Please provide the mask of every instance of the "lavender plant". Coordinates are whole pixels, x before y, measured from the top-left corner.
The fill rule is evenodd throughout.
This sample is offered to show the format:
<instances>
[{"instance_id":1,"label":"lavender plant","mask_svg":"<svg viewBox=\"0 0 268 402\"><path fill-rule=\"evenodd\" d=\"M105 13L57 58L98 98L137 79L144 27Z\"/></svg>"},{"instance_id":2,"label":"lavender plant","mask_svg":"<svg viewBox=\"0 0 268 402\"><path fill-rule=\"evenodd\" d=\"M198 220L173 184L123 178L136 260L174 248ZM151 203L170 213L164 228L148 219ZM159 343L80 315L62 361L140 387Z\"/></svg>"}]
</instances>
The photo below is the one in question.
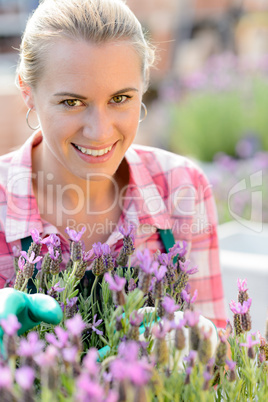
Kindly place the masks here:
<instances>
[{"instance_id":1,"label":"lavender plant","mask_svg":"<svg viewBox=\"0 0 268 402\"><path fill-rule=\"evenodd\" d=\"M61 270L61 255L59 239L55 234L41 240L35 231L30 251L19 256L16 249L17 268L16 288L26 292L27 288L25 284L29 275L24 273L25 265L37 263L38 272L34 281L37 291L49 294L61 303L64 316L62 323L55 327L43 324L21 337L16 336L20 325L16 315L0 320L0 324L4 332L3 344L5 352L0 358L0 401L108 401L175 401L266 400L268 396L268 340L259 333L250 334L250 308L252 301L248 294L246 279L238 282L238 301L229 303L234 315L234 324L227 323L226 329L219 331L219 341L215 352L212 357L211 331L199 325L199 313L193 308L197 293L190 294L188 278L197 271L185 258L186 247L178 243L166 254L150 255L149 251L137 252L137 265L131 268L131 257L134 252L133 229L122 230L125 237L123 248L118 257L112 256L111 251L107 245L95 244L90 252L85 252L81 238L83 233L69 232L71 244L71 258L65 270ZM89 296L83 297L83 291L79 294L77 288L87 270L94 272L92 288ZM47 245L48 251L40 260L41 244ZM184 354L188 335L190 350ZM184 311L179 318L177 312ZM119 265L123 261L127 266Z\"/></svg>"}]
</instances>

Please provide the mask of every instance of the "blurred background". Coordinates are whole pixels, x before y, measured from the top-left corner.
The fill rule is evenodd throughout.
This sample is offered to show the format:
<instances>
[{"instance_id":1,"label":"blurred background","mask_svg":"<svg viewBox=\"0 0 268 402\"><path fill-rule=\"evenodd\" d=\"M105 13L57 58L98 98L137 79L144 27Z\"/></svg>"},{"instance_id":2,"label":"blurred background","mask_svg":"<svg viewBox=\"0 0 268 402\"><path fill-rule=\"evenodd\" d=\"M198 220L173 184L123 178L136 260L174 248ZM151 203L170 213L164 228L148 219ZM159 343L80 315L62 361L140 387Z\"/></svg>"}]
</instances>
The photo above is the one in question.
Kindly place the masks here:
<instances>
[{"instance_id":1,"label":"blurred background","mask_svg":"<svg viewBox=\"0 0 268 402\"><path fill-rule=\"evenodd\" d=\"M157 49L157 65L152 71L150 88L144 98L148 111L147 119L141 123L136 142L159 147L188 156L202 167L212 183L221 224L239 222L258 222L262 224L268 222L268 68L268 0L126 0L129 6L138 17ZM15 149L32 133L25 123L26 108L14 82L19 43L28 15L39 3L34 0L0 0L0 155ZM253 273L258 269L258 255L263 254L262 270L259 274L259 280L251 283L257 294L264 285L263 294L259 298L260 306L267 302L267 286L268 258L267 247L258 248L254 257L255 264L250 268ZM235 244L241 252L231 258L240 260L242 265L241 274L243 278L243 255L247 261L249 252L255 253L253 243L258 244L260 237L250 238L248 245L243 234ZM228 272L238 274L235 267L226 262L224 281L225 290L229 288ZM238 183L246 183L237 191L232 191ZM223 237L232 239L232 234L225 231ZM252 197L253 191L260 193L261 197ZM264 244L268 242L268 232ZM222 239L221 248L225 247ZM260 232L265 233L262 226Z\"/></svg>"}]
</instances>

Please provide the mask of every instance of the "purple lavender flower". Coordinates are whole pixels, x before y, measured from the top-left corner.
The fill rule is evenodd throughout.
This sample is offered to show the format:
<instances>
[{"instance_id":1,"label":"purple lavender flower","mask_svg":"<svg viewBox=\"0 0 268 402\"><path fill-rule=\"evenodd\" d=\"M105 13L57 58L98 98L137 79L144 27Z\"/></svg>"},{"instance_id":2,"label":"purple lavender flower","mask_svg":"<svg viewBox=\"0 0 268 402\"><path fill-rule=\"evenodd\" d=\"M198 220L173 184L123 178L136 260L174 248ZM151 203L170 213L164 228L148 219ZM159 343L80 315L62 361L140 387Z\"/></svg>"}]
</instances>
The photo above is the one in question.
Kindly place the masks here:
<instances>
[{"instance_id":1,"label":"purple lavender flower","mask_svg":"<svg viewBox=\"0 0 268 402\"><path fill-rule=\"evenodd\" d=\"M68 362L69 363L73 364L77 361L77 357L78 349L76 346L70 346L72 347L64 348L62 350L62 354L64 361Z\"/></svg>"},{"instance_id":2,"label":"purple lavender flower","mask_svg":"<svg viewBox=\"0 0 268 402\"><path fill-rule=\"evenodd\" d=\"M236 302L232 300L229 304L231 311L235 314L246 314L248 311L251 305L252 300L250 297L249 299L243 302L243 304L239 303L234 303Z\"/></svg>"},{"instance_id":3,"label":"purple lavender flower","mask_svg":"<svg viewBox=\"0 0 268 402\"><path fill-rule=\"evenodd\" d=\"M34 264L41 260L44 257L39 256L35 258L34 258L36 253L32 252L30 257L28 257L27 253L25 251L21 251L21 254L29 264Z\"/></svg>"},{"instance_id":4,"label":"purple lavender flower","mask_svg":"<svg viewBox=\"0 0 268 402\"><path fill-rule=\"evenodd\" d=\"M67 297L66 304L66 309L70 309L69 310L73 308L71 307L74 307L77 302L78 298L79 297L74 297L69 300ZM64 303L62 303L60 304L63 311L64 311L64 307L65 307Z\"/></svg>"},{"instance_id":5,"label":"purple lavender flower","mask_svg":"<svg viewBox=\"0 0 268 402\"><path fill-rule=\"evenodd\" d=\"M75 242L79 242L82 236L86 230L86 229L85 225L81 230L82 231L78 231L78 232L73 229L70 229L68 226L65 230L65 231L68 235L70 239L71 240Z\"/></svg>"},{"instance_id":6,"label":"purple lavender flower","mask_svg":"<svg viewBox=\"0 0 268 402\"><path fill-rule=\"evenodd\" d=\"M0 320L0 324L2 327L5 333L9 336L14 336L21 327L21 325L16 315L10 314L6 319L2 319Z\"/></svg>"},{"instance_id":7,"label":"purple lavender flower","mask_svg":"<svg viewBox=\"0 0 268 402\"><path fill-rule=\"evenodd\" d=\"M197 325L199 321L200 314L198 312L194 311L186 310L184 314L184 317L187 322L187 324L191 327L193 327Z\"/></svg>"},{"instance_id":8,"label":"purple lavender flower","mask_svg":"<svg viewBox=\"0 0 268 402\"><path fill-rule=\"evenodd\" d=\"M152 368L149 363L144 360L138 360L139 345L134 341L130 341L126 343L121 343L118 350L118 358L111 362L110 368L113 378L120 381L127 379L131 381L134 385L138 386L142 386L147 384L150 379L152 371Z\"/></svg>"},{"instance_id":9,"label":"purple lavender flower","mask_svg":"<svg viewBox=\"0 0 268 402\"><path fill-rule=\"evenodd\" d=\"M187 355L189 356L184 357L184 360L188 363L189 367L193 367L197 356L197 351L193 350L190 350L189 354Z\"/></svg>"},{"instance_id":10,"label":"purple lavender flower","mask_svg":"<svg viewBox=\"0 0 268 402\"><path fill-rule=\"evenodd\" d=\"M165 254L167 253L161 253L158 257L158 262L162 265L168 266L167 265L173 266L173 257L171 253Z\"/></svg>"},{"instance_id":11,"label":"purple lavender flower","mask_svg":"<svg viewBox=\"0 0 268 402\"><path fill-rule=\"evenodd\" d=\"M49 245L48 248L50 258L54 261L58 261L57 260L60 254L58 250L55 251L54 248L53 246ZM55 255L54 253L55 252Z\"/></svg>"},{"instance_id":12,"label":"purple lavender flower","mask_svg":"<svg viewBox=\"0 0 268 402\"><path fill-rule=\"evenodd\" d=\"M141 323L143 320L143 315L138 313L139 312L135 311L131 314L130 319L130 323L131 325L139 327Z\"/></svg>"},{"instance_id":13,"label":"purple lavender flower","mask_svg":"<svg viewBox=\"0 0 268 402\"><path fill-rule=\"evenodd\" d=\"M16 370L15 375L16 381L20 386L22 389L26 390L30 390L33 385L33 383L35 378L35 374L34 370L31 367L25 366Z\"/></svg>"},{"instance_id":14,"label":"purple lavender flower","mask_svg":"<svg viewBox=\"0 0 268 402\"><path fill-rule=\"evenodd\" d=\"M12 247L13 256L16 258L19 258L20 256L20 251L21 251L19 247L15 245L15 246Z\"/></svg>"},{"instance_id":15,"label":"purple lavender flower","mask_svg":"<svg viewBox=\"0 0 268 402\"><path fill-rule=\"evenodd\" d=\"M92 401L100 402L103 401L105 396L104 391L100 384L91 380L86 373L82 373L77 379L76 383L76 387L78 391L76 398L79 402Z\"/></svg>"},{"instance_id":16,"label":"purple lavender flower","mask_svg":"<svg viewBox=\"0 0 268 402\"><path fill-rule=\"evenodd\" d=\"M158 268L155 267L154 272L154 276L155 274L156 279L158 282L162 281L162 280L164 277L167 271L167 270L166 266L162 265Z\"/></svg>"},{"instance_id":17,"label":"purple lavender flower","mask_svg":"<svg viewBox=\"0 0 268 402\"><path fill-rule=\"evenodd\" d=\"M179 266L182 272L187 273L185 274L191 275L197 272L198 272L198 268L196 267L189 268L190 260L186 260L185 262L179 261Z\"/></svg>"},{"instance_id":18,"label":"purple lavender flower","mask_svg":"<svg viewBox=\"0 0 268 402\"><path fill-rule=\"evenodd\" d=\"M154 325L152 329L152 334L156 337L154 338L160 339L164 339L166 335L170 330L172 327L169 321L164 319L163 321L159 323Z\"/></svg>"},{"instance_id":19,"label":"purple lavender flower","mask_svg":"<svg viewBox=\"0 0 268 402\"><path fill-rule=\"evenodd\" d=\"M91 324L90 324L93 331L97 333L99 335L103 335L103 331L98 330L97 328L103 321L104 320L100 319L96 321L97 315L98 314L95 314L93 319L93 323Z\"/></svg>"},{"instance_id":20,"label":"purple lavender flower","mask_svg":"<svg viewBox=\"0 0 268 402\"><path fill-rule=\"evenodd\" d=\"M232 371L235 369L237 363L232 360L230 360L226 359L226 364L227 364L229 369Z\"/></svg>"},{"instance_id":21,"label":"purple lavender flower","mask_svg":"<svg viewBox=\"0 0 268 402\"><path fill-rule=\"evenodd\" d=\"M136 281L132 278L131 277L128 283L128 291L131 292L135 290L136 288Z\"/></svg>"},{"instance_id":22,"label":"purple lavender flower","mask_svg":"<svg viewBox=\"0 0 268 402\"><path fill-rule=\"evenodd\" d=\"M8 367L2 367L0 364L0 390L3 389L11 389L13 382L12 374L10 368Z\"/></svg>"},{"instance_id":23,"label":"purple lavender flower","mask_svg":"<svg viewBox=\"0 0 268 402\"><path fill-rule=\"evenodd\" d=\"M54 334L50 333L47 333L45 336L47 341L55 347L59 349L63 349L64 347L68 346L69 343L68 338L69 340L69 335L67 331L66 331L62 328L58 326L55 327L55 332L57 336L57 338ZM66 325L67 327L67 322Z\"/></svg>"},{"instance_id":24,"label":"purple lavender flower","mask_svg":"<svg viewBox=\"0 0 268 402\"><path fill-rule=\"evenodd\" d=\"M180 241L176 242L174 246L173 247L169 249L169 254L172 258L179 254L180 257L184 257L186 255L187 251L187 242L183 240L182 242L182 246L180 245Z\"/></svg>"},{"instance_id":25,"label":"purple lavender flower","mask_svg":"<svg viewBox=\"0 0 268 402\"><path fill-rule=\"evenodd\" d=\"M149 250L150 249L146 249L142 252L139 250L137 250L136 255L138 262L138 264L142 271L146 273L147 275L151 275L154 271L158 265L157 262L154 262Z\"/></svg>"},{"instance_id":26,"label":"purple lavender flower","mask_svg":"<svg viewBox=\"0 0 268 402\"><path fill-rule=\"evenodd\" d=\"M212 376L209 371L205 370L203 373L204 381L203 390L205 390L205 391L209 389L210 381L212 378Z\"/></svg>"},{"instance_id":27,"label":"purple lavender flower","mask_svg":"<svg viewBox=\"0 0 268 402\"><path fill-rule=\"evenodd\" d=\"M83 360L83 365L87 372L91 377L92 378L97 378L99 373L99 367L97 363L98 353L97 349L93 348L90 348L85 357Z\"/></svg>"},{"instance_id":28,"label":"purple lavender flower","mask_svg":"<svg viewBox=\"0 0 268 402\"><path fill-rule=\"evenodd\" d=\"M70 333L71 334L74 336L80 336L83 330L85 329L86 325L82 319L82 318L80 314L76 314L74 317L66 321L66 326Z\"/></svg>"},{"instance_id":29,"label":"purple lavender flower","mask_svg":"<svg viewBox=\"0 0 268 402\"><path fill-rule=\"evenodd\" d=\"M38 354L43 350L44 346L45 345L43 341L39 339L37 332L29 332L28 336L27 334L27 339L23 338L21 339L19 347L17 351L18 355L21 356L28 357L32 357Z\"/></svg>"},{"instance_id":30,"label":"purple lavender flower","mask_svg":"<svg viewBox=\"0 0 268 402\"><path fill-rule=\"evenodd\" d=\"M47 295L54 295L56 293L60 293L64 291L65 289L65 287L61 288L60 285L60 281L58 282L53 286L51 288L47 293L49 294Z\"/></svg>"},{"instance_id":31,"label":"purple lavender flower","mask_svg":"<svg viewBox=\"0 0 268 402\"><path fill-rule=\"evenodd\" d=\"M247 347L248 349L248 356L250 359L254 359L255 357L255 353L253 347L255 345L260 343L260 341L256 339L252 339L252 335L250 334L248 334L247 337L247 342L245 343L240 343L240 346Z\"/></svg>"},{"instance_id":32,"label":"purple lavender flower","mask_svg":"<svg viewBox=\"0 0 268 402\"><path fill-rule=\"evenodd\" d=\"M121 234L125 237L130 237L134 243L134 236L135 226L131 224L125 229L123 226L118 227L120 228L118 229Z\"/></svg>"},{"instance_id":33,"label":"purple lavender flower","mask_svg":"<svg viewBox=\"0 0 268 402\"><path fill-rule=\"evenodd\" d=\"M123 291L124 288L126 283L126 279L124 278L122 278L116 275L114 275L114 279L108 272L104 274L104 278L109 285L110 290L114 291L119 292Z\"/></svg>"},{"instance_id":34,"label":"purple lavender flower","mask_svg":"<svg viewBox=\"0 0 268 402\"><path fill-rule=\"evenodd\" d=\"M260 341L255 339L253 341L252 336L252 334L248 334L247 337L247 342L245 343L240 343L240 346L247 347L247 348L251 348L255 345L260 343Z\"/></svg>"},{"instance_id":35,"label":"purple lavender flower","mask_svg":"<svg viewBox=\"0 0 268 402\"><path fill-rule=\"evenodd\" d=\"M238 290L242 292L246 292L248 290L247 283L247 279L244 279L242 282L242 280L238 278L237 282L238 288Z\"/></svg>"},{"instance_id":36,"label":"purple lavender flower","mask_svg":"<svg viewBox=\"0 0 268 402\"><path fill-rule=\"evenodd\" d=\"M24 268L26 262L22 255L21 255L18 260L18 268L19 268L21 272L23 272Z\"/></svg>"},{"instance_id":37,"label":"purple lavender flower","mask_svg":"<svg viewBox=\"0 0 268 402\"><path fill-rule=\"evenodd\" d=\"M170 322L170 325L172 329L182 329L187 323L186 319L184 317L180 319L178 323L174 320L175 321Z\"/></svg>"},{"instance_id":38,"label":"purple lavender flower","mask_svg":"<svg viewBox=\"0 0 268 402\"><path fill-rule=\"evenodd\" d=\"M82 254L82 258L83 262L92 261L94 258L93 254L94 252L92 248L91 250L87 252L83 251Z\"/></svg>"},{"instance_id":39,"label":"purple lavender flower","mask_svg":"<svg viewBox=\"0 0 268 402\"><path fill-rule=\"evenodd\" d=\"M162 305L165 310L168 314L172 314L176 311L179 310L180 306L175 303L175 300L168 296L165 296L164 301L163 299Z\"/></svg>"},{"instance_id":40,"label":"purple lavender flower","mask_svg":"<svg viewBox=\"0 0 268 402\"><path fill-rule=\"evenodd\" d=\"M190 383L190 378L193 368L192 366L188 366L185 371L186 375L184 384L186 385Z\"/></svg>"},{"instance_id":41,"label":"purple lavender flower","mask_svg":"<svg viewBox=\"0 0 268 402\"><path fill-rule=\"evenodd\" d=\"M33 228L35 229L32 229L30 233L31 233L32 238L34 242L35 243L39 245L43 243L42 238L41 238L39 233L37 229Z\"/></svg>"},{"instance_id":42,"label":"purple lavender flower","mask_svg":"<svg viewBox=\"0 0 268 402\"><path fill-rule=\"evenodd\" d=\"M50 234L47 238L46 236L42 241L42 243L47 245L47 246L49 245L57 248L58 247L60 246L60 240L59 236L54 233Z\"/></svg>"},{"instance_id":43,"label":"purple lavender flower","mask_svg":"<svg viewBox=\"0 0 268 402\"><path fill-rule=\"evenodd\" d=\"M110 248L107 244L103 244L100 242L98 242L93 244L92 248L94 252L96 257L99 258L103 256L106 251L107 253L107 247L105 246L108 246L110 250Z\"/></svg>"},{"instance_id":44,"label":"purple lavender flower","mask_svg":"<svg viewBox=\"0 0 268 402\"><path fill-rule=\"evenodd\" d=\"M192 298L191 297L189 293L184 289L183 289L181 293L181 296L184 301L186 301L186 303L190 304L194 303L197 297L198 293L197 288L195 291Z\"/></svg>"},{"instance_id":45,"label":"purple lavender flower","mask_svg":"<svg viewBox=\"0 0 268 402\"><path fill-rule=\"evenodd\" d=\"M58 356L59 355L58 350L54 345L49 345L43 353L41 353L34 357L35 362L41 367L51 367L55 366L56 362L56 359Z\"/></svg>"}]
</instances>

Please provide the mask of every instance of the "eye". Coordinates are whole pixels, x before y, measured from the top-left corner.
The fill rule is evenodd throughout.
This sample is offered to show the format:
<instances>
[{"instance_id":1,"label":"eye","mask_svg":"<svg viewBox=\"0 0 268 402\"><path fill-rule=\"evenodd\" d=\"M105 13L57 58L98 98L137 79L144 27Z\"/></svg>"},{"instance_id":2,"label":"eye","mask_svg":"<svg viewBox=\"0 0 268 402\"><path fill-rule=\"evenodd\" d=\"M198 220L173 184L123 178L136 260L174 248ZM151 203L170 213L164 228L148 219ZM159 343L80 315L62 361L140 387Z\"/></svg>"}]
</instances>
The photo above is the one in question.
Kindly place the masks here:
<instances>
[{"instance_id":1,"label":"eye","mask_svg":"<svg viewBox=\"0 0 268 402\"><path fill-rule=\"evenodd\" d=\"M111 103L120 104L125 102L126 100L131 98L130 96L124 95L117 95L115 96L111 99Z\"/></svg>"},{"instance_id":2,"label":"eye","mask_svg":"<svg viewBox=\"0 0 268 402\"><path fill-rule=\"evenodd\" d=\"M65 106L70 107L78 107L83 105L82 101L81 101L77 99L69 99L65 100L62 102Z\"/></svg>"}]
</instances>

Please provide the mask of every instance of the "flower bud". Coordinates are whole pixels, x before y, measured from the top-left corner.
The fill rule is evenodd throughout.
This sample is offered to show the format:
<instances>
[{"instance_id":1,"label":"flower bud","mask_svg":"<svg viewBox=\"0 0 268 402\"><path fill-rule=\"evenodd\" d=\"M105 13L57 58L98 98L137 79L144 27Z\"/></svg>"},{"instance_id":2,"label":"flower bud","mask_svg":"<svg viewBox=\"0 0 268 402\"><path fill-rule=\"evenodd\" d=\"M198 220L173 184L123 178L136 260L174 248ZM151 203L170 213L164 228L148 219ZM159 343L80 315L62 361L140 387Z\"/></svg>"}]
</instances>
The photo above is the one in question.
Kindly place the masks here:
<instances>
[{"instance_id":1,"label":"flower bud","mask_svg":"<svg viewBox=\"0 0 268 402\"><path fill-rule=\"evenodd\" d=\"M24 267L23 272L25 279L29 279L33 276L35 267L34 264L32 264L27 261Z\"/></svg>"},{"instance_id":2,"label":"flower bud","mask_svg":"<svg viewBox=\"0 0 268 402\"><path fill-rule=\"evenodd\" d=\"M160 318L164 317L165 313L165 310L162 304L162 300L159 300L159 302L157 308L157 313Z\"/></svg>"},{"instance_id":3,"label":"flower bud","mask_svg":"<svg viewBox=\"0 0 268 402\"><path fill-rule=\"evenodd\" d=\"M21 289L23 285L25 280L23 272L20 269L17 273L15 282L14 287L14 289L19 290Z\"/></svg>"},{"instance_id":4,"label":"flower bud","mask_svg":"<svg viewBox=\"0 0 268 402\"><path fill-rule=\"evenodd\" d=\"M198 353L199 361L204 364L207 364L212 354L212 347L210 338L206 337L202 337L204 338L200 340L198 349Z\"/></svg>"},{"instance_id":5,"label":"flower bud","mask_svg":"<svg viewBox=\"0 0 268 402\"><path fill-rule=\"evenodd\" d=\"M82 257L82 242L80 241L75 241L71 240L70 245L70 253L71 259L73 262L80 261Z\"/></svg>"},{"instance_id":6,"label":"flower bud","mask_svg":"<svg viewBox=\"0 0 268 402\"><path fill-rule=\"evenodd\" d=\"M200 337L200 330L197 324L192 327L190 327L190 349L197 351L199 347Z\"/></svg>"},{"instance_id":7,"label":"flower bud","mask_svg":"<svg viewBox=\"0 0 268 402\"><path fill-rule=\"evenodd\" d=\"M84 263L84 261L80 261L78 264L77 268L74 275L75 277L81 280L84 276L87 268L87 264L86 260Z\"/></svg>"},{"instance_id":8,"label":"flower bud","mask_svg":"<svg viewBox=\"0 0 268 402\"><path fill-rule=\"evenodd\" d=\"M120 251L120 252L116 260L117 264L120 266L124 267L128 265L128 258L129 258L127 254L125 252L123 247Z\"/></svg>"},{"instance_id":9,"label":"flower bud","mask_svg":"<svg viewBox=\"0 0 268 402\"><path fill-rule=\"evenodd\" d=\"M230 370L229 376L229 380L230 382L234 382L236 379L236 374L235 370Z\"/></svg>"},{"instance_id":10,"label":"flower bud","mask_svg":"<svg viewBox=\"0 0 268 402\"><path fill-rule=\"evenodd\" d=\"M241 318L240 314L234 314L233 320L234 318L234 324L235 332L236 336L239 336L242 332L243 334L243 331L241 325Z\"/></svg>"},{"instance_id":11,"label":"flower bud","mask_svg":"<svg viewBox=\"0 0 268 402\"><path fill-rule=\"evenodd\" d=\"M92 272L95 276L99 276L103 274L105 271L105 267L103 258L102 256L94 259L92 266Z\"/></svg>"},{"instance_id":12,"label":"flower bud","mask_svg":"<svg viewBox=\"0 0 268 402\"><path fill-rule=\"evenodd\" d=\"M139 283L139 287L145 295L146 294L147 294L149 290L151 279L151 275L146 274L145 272L141 272L140 275Z\"/></svg>"},{"instance_id":13,"label":"flower bud","mask_svg":"<svg viewBox=\"0 0 268 402\"><path fill-rule=\"evenodd\" d=\"M216 350L216 357L215 362L216 366L220 367L225 365L225 363L227 355L227 343L222 341L220 341Z\"/></svg>"},{"instance_id":14,"label":"flower bud","mask_svg":"<svg viewBox=\"0 0 268 402\"><path fill-rule=\"evenodd\" d=\"M163 365L167 364L168 362L168 358L169 354L167 345L165 339L161 338L157 338L155 342L155 348L156 360L158 364Z\"/></svg>"},{"instance_id":15,"label":"flower bud","mask_svg":"<svg viewBox=\"0 0 268 402\"><path fill-rule=\"evenodd\" d=\"M249 310L247 313L243 314L241 314L241 326L244 331L250 331L252 326L251 321L251 317L249 313Z\"/></svg>"},{"instance_id":16,"label":"flower bud","mask_svg":"<svg viewBox=\"0 0 268 402\"><path fill-rule=\"evenodd\" d=\"M41 242L40 244L38 244L34 242L32 242L29 248L27 254L29 258L32 254L33 251L36 258L37 257L39 256L41 251L42 246Z\"/></svg>"},{"instance_id":17,"label":"flower bud","mask_svg":"<svg viewBox=\"0 0 268 402\"><path fill-rule=\"evenodd\" d=\"M175 348L178 350L183 350L185 348L186 344L186 340L184 332L182 328L177 328L175 332L175 340L174 338L175 344Z\"/></svg>"},{"instance_id":18,"label":"flower bud","mask_svg":"<svg viewBox=\"0 0 268 402\"><path fill-rule=\"evenodd\" d=\"M164 290L164 286L162 281L156 281L154 284L153 293L153 297L156 299L161 299L163 296Z\"/></svg>"},{"instance_id":19,"label":"flower bud","mask_svg":"<svg viewBox=\"0 0 268 402\"><path fill-rule=\"evenodd\" d=\"M243 304L243 302L248 300L249 299L249 295L248 295L247 291L239 291L238 296L238 302L242 304Z\"/></svg>"},{"instance_id":20,"label":"flower bud","mask_svg":"<svg viewBox=\"0 0 268 402\"><path fill-rule=\"evenodd\" d=\"M125 236L123 239L123 249L124 253L128 256L132 255L135 249L134 247L133 238L130 236Z\"/></svg>"},{"instance_id":21,"label":"flower bud","mask_svg":"<svg viewBox=\"0 0 268 402\"><path fill-rule=\"evenodd\" d=\"M185 288L187 284L189 279L189 275L185 272L181 271L179 275L179 277L177 281L175 282L174 287L175 292L180 295L183 289L185 289Z\"/></svg>"},{"instance_id":22,"label":"flower bud","mask_svg":"<svg viewBox=\"0 0 268 402\"><path fill-rule=\"evenodd\" d=\"M137 326L131 326L129 333L129 339L136 341L140 340L139 339L139 327Z\"/></svg>"}]
</instances>

